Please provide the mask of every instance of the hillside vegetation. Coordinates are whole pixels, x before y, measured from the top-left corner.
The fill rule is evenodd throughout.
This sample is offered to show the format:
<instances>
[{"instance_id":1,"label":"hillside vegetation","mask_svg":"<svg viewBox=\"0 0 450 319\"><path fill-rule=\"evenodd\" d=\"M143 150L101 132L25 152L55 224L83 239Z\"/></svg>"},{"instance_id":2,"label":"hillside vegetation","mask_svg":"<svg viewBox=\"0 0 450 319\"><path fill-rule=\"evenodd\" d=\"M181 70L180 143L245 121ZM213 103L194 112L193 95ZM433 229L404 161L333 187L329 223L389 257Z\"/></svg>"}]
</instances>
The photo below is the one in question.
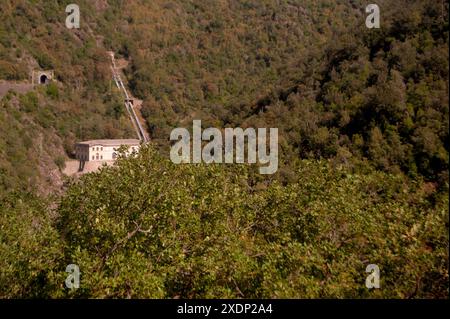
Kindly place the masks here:
<instances>
[{"instance_id":1,"label":"hillside vegetation","mask_svg":"<svg viewBox=\"0 0 450 319\"><path fill-rule=\"evenodd\" d=\"M211 2L197 1L155 1L150 4L119 5L122 12L108 30L106 40L116 50L133 59L128 71L131 86L135 93L145 100L143 111L154 139L166 147L170 130L176 126L190 126L192 119L202 118L205 127L246 126L279 127L286 162L296 158L331 158L339 163L352 167L366 161L373 167L392 173L404 172L412 177L420 174L430 180L443 182L448 179L448 33L447 8L439 1L381 1L379 5L382 12L382 29L376 30L366 29L363 1L215 1Z\"/></svg>"},{"instance_id":2,"label":"hillside vegetation","mask_svg":"<svg viewBox=\"0 0 450 319\"><path fill-rule=\"evenodd\" d=\"M13 298L105 298L448 298L448 193L449 132L448 81L448 4L443 1L380 0L381 29L366 29L365 1L305 0L132 1L116 0L77 1L81 9L81 29L69 30L64 26L66 1L46 0L2 0L0 18L0 81L27 81L32 69L54 69L57 81L24 94L10 92L0 100L0 297ZM193 119L201 119L203 127L279 127L280 168L275 175L261 176L252 165L173 165L168 157L170 131L176 127L191 128ZM136 157L121 158L115 167L107 167L76 180L64 178L61 171L77 140L135 137L119 95L112 84L108 49L129 62L124 75L133 95L143 100L142 113L152 140ZM78 264L82 272L80 289L71 290L64 288L67 264ZM377 264L381 271L381 289L368 290L365 285L368 264Z\"/></svg>"}]
</instances>

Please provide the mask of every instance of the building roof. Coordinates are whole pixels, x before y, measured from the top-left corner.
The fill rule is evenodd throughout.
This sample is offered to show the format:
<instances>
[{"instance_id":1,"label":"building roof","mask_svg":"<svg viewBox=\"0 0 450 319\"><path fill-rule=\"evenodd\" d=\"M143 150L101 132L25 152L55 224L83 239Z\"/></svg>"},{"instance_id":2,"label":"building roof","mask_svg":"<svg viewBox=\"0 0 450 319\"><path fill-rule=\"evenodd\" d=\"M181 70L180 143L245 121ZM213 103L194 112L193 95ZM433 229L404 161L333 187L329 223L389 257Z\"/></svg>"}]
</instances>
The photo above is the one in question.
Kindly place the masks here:
<instances>
[{"instance_id":1,"label":"building roof","mask_svg":"<svg viewBox=\"0 0 450 319\"><path fill-rule=\"evenodd\" d=\"M98 146L96 145L105 146L111 146L132 145L140 145L140 141L137 139L100 139L98 140L91 140L79 142L77 144L93 146Z\"/></svg>"}]
</instances>

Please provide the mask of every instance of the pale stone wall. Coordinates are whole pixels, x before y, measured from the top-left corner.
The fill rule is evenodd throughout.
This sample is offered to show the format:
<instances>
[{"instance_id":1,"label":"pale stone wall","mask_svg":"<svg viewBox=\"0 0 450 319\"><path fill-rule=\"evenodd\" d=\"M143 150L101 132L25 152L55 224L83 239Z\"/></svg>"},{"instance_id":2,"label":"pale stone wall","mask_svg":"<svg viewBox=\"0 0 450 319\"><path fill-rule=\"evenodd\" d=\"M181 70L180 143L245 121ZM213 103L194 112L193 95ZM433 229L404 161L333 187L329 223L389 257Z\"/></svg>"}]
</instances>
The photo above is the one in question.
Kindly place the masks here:
<instances>
[{"instance_id":1,"label":"pale stone wall","mask_svg":"<svg viewBox=\"0 0 450 319\"><path fill-rule=\"evenodd\" d=\"M76 144L76 157L78 160L91 161L108 161L115 160L118 152L117 151L120 147L120 145L109 146L101 145L102 144L96 145L91 145L91 146L80 144ZM129 146L127 154L131 153L134 151L138 151L140 146L138 145Z\"/></svg>"}]
</instances>

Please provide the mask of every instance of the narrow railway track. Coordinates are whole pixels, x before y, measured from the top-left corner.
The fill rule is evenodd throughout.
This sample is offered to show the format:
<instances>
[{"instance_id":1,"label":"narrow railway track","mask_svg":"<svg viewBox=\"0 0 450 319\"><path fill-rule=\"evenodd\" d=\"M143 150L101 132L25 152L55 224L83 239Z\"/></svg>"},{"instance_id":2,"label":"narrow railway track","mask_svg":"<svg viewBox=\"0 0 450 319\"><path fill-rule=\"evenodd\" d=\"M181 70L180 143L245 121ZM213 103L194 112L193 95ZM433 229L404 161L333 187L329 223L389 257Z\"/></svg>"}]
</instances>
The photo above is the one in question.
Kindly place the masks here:
<instances>
[{"instance_id":1,"label":"narrow railway track","mask_svg":"<svg viewBox=\"0 0 450 319\"><path fill-rule=\"evenodd\" d=\"M139 139L140 140L145 143L149 141L148 136L143 127L137 115L133 105L130 101L131 101L130 95L129 95L127 90L121 78L120 73L116 66L115 60L114 53L110 52L111 60L112 63L111 68L113 76L114 81L116 85L121 92L124 98L125 107L129 115L134 128Z\"/></svg>"}]
</instances>

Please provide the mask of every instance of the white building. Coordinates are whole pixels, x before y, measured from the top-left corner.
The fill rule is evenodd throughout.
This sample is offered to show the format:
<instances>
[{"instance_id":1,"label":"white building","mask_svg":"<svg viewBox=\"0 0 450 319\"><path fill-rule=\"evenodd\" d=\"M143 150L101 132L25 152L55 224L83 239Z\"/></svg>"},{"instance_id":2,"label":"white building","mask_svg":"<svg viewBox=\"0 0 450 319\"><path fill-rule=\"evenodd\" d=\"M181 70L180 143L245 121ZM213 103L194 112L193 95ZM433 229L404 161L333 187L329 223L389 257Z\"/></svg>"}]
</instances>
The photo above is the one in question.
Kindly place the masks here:
<instances>
[{"instance_id":1,"label":"white building","mask_svg":"<svg viewBox=\"0 0 450 319\"><path fill-rule=\"evenodd\" d=\"M108 161L115 160L118 154L118 150L122 145L128 146L128 152L131 153L139 150L140 146L140 141L136 139L105 139L103 140L92 140L80 142L76 144L75 149L76 158L81 161Z\"/></svg>"}]
</instances>

